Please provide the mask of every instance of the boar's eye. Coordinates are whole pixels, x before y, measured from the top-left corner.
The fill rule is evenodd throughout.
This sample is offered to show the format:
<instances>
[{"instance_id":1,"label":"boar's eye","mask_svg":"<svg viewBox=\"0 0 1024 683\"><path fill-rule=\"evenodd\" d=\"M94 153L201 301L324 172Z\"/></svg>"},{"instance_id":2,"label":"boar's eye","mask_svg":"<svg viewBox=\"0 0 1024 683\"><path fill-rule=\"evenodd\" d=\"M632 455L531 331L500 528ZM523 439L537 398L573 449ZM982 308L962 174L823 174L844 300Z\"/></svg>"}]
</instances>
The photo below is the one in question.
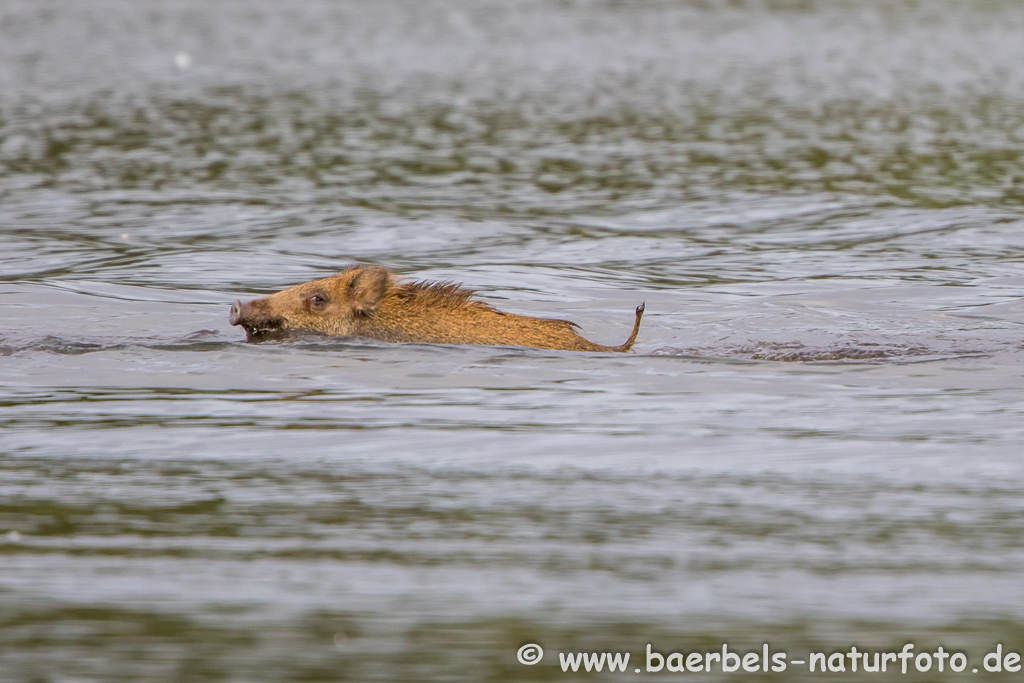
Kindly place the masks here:
<instances>
[{"instance_id":1,"label":"boar's eye","mask_svg":"<svg viewBox=\"0 0 1024 683\"><path fill-rule=\"evenodd\" d=\"M320 294L315 294L307 298L308 303L315 308L320 307L327 302L326 297Z\"/></svg>"}]
</instances>

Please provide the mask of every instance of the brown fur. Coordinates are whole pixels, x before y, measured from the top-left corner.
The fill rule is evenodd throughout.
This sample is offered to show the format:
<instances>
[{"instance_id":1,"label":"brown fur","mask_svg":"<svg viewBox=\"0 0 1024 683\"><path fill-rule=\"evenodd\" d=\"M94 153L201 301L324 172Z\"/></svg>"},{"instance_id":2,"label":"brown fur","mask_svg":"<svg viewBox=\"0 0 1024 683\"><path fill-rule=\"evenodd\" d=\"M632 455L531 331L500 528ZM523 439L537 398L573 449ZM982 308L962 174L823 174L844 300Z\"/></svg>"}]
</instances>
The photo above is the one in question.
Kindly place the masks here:
<instances>
[{"instance_id":1,"label":"brown fur","mask_svg":"<svg viewBox=\"0 0 1024 683\"><path fill-rule=\"evenodd\" d=\"M388 270L379 266L353 266L332 277L302 284L245 304L235 301L229 317L230 324L244 326L250 341L279 330L309 330L333 336L360 337L392 342L518 346L548 349L601 352L628 352L636 339L644 307L637 307L634 326L629 339L621 346L603 346L584 339L574 331L575 324L564 320L535 318L503 313L485 303L472 299L473 292L450 282L426 282L402 283Z\"/></svg>"}]
</instances>

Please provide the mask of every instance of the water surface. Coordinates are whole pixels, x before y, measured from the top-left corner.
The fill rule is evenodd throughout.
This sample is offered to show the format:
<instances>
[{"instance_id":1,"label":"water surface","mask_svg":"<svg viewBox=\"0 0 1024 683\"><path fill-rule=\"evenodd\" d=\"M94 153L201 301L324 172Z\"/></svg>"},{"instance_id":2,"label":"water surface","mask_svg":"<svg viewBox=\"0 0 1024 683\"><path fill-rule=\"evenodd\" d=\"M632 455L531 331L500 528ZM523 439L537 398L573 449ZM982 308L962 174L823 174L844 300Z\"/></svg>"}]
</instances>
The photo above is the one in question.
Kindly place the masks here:
<instances>
[{"instance_id":1,"label":"water surface","mask_svg":"<svg viewBox=\"0 0 1024 683\"><path fill-rule=\"evenodd\" d=\"M1014 2L427 2L10 0L0 17L0 681L558 680L558 651L630 651L759 650L763 642L790 652L947 647L979 660L995 645L1024 650L1024 498L1020 485L1020 445L1024 440L1024 65L1024 9ZM352 263L380 263L412 278L462 281L502 311L575 320L588 340L621 344L641 300L647 311L635 355L599 354L312 339L253 345L226 322L229 303L330 274ZM541 666L520 666L515 651L533 641L548 651ZM806 669L790 668L785 680L811 679Z\"/></svg>"}]
</instances>

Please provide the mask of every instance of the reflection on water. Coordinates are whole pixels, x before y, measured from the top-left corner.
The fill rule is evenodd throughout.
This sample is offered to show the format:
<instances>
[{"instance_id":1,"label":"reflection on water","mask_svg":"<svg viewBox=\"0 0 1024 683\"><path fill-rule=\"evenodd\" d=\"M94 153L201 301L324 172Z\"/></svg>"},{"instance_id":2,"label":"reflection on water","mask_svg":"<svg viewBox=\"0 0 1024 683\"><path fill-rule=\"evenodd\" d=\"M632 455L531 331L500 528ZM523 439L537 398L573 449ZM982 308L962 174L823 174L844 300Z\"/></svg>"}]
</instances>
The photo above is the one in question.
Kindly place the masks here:
<instances>
[{"instance_id":1,"label":"reflection on water","mask_svg":"<svg viewBox=\"0 0 1024 683\"><path fill-rule=\"evenodd\" d=\"M1022 188L1024 184L1024 10L1012 3L560 2L163 2L36 0L0 8L0 680L561 680L557 652L590 651L670 651L751 650L897 651L906 643L966 651L974 666L997 644L1024 650L1019 469L1024 382ZM648 306L635 355L592 355L510 348L403 345L314 337L249 345L227 321L229 302L323 276L354 262L383 264L413 278L460 281L503 311L575 320L588 340L620 343L641 300ZM534 668L515 661L518 647L540 642L549 654ZM790 668L785 679L813 679L806 669Z\"/></svg>"}]
</instances>

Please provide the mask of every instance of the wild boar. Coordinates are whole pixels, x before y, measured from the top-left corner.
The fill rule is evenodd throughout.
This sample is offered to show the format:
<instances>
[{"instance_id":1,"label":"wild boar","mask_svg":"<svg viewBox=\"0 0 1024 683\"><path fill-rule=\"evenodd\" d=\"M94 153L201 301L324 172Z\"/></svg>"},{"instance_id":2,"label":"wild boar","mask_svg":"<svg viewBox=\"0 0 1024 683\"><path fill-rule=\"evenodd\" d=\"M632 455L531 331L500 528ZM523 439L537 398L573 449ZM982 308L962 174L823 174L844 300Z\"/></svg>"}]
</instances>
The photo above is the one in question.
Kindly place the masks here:
<instances>
[{"instance_id":1,"label":"wild boar","mask_svg":"<svg viewBox=\"0 0 1024 683\"><path fill-rule=\"evenodd\" d=\"M504 313L485 303L472 298L474 292L451 282L401 282L391 271L379 266L353 266L332 277L305 283L244 304L237 300L230 308L229 324L245 328L248 341L258 341L291 330L311 331L333 336L359 337L391 342L516 346L546 349L597 352L628 352L636 340L644 308L643 304L636 308L633 330L626 342L618 346L606 346L587 341L573 330L579 326L565 320L536 318Z\"/></svg>"}]
</instances>

